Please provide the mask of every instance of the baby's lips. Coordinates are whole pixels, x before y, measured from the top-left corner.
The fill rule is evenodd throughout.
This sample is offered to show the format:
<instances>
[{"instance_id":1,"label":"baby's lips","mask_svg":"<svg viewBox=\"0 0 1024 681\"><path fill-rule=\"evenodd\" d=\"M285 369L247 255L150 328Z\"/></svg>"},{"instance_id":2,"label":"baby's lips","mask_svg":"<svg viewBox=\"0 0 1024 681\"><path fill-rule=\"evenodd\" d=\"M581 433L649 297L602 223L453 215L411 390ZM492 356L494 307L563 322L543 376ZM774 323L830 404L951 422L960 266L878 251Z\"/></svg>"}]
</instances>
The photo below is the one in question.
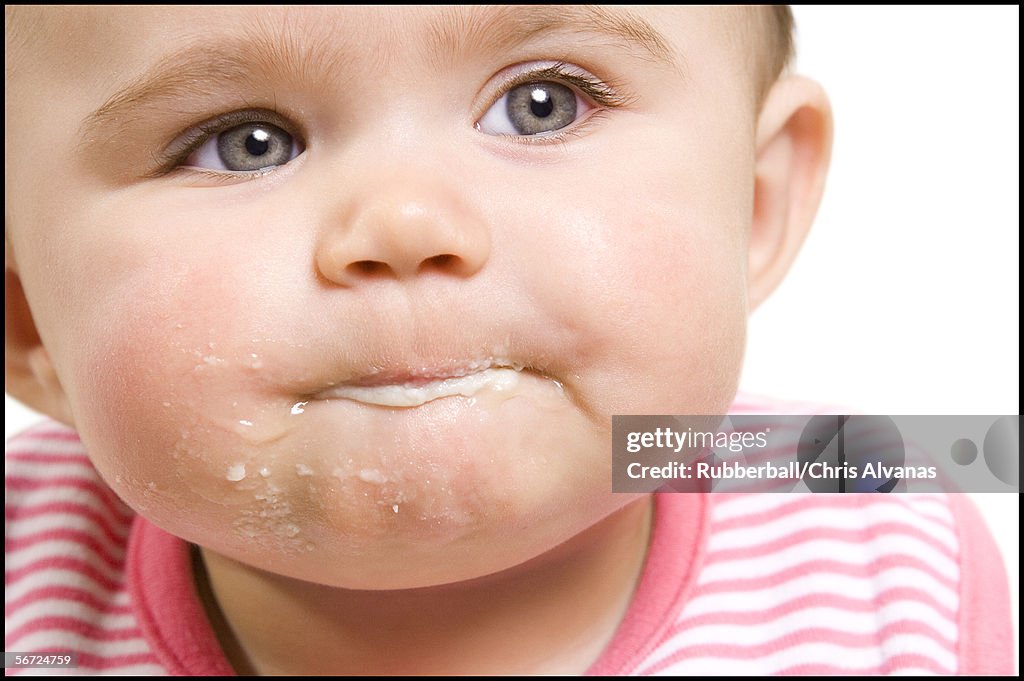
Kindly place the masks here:
<instances>
[{"instance_id":1,"label":"baby's lips","mask_svg":"<svg viewBox=\"0 0 1024 681\"><path fill-rule=\"evenodd\" d=\"M419 308L388 324L373 324L383 316L379 309L371 316L367 310L353 310L365 323L322 320L307 332L301 343L265 345L264 370L259 372L275 392L289 397L312 398L336 386L369 387L387 385L416 386L465 376L487 370L508 369L558 381L561 377L578 375L585 367L580 364L595 356L594 346L603 340L570 324L560 324L540 317L514 314L511 310L495 311L488 315L454 306L441 316L430 309Z\"/></svg>"},{"instance_id":2,"label":"baby's lips","mask_svg":"<svg viewBox=\"0 0 1024 681\"><path fill-rule=\"evenodd\" d=\"M449 360L418 365L411 363L399 363L394 366L376 366L372 369L342 381L347 386L369 387L389 385L404 385L415 386L444 380L461 378L491 369L509 369L520 371L527 367L524 363L505 358L486 357L468 360Z\"/></svg>"},{"instance_id":3,"label":"baby's lips","mask_svg":"<svg viewBox=\"0 0 1024 681\"><path fill-rule=\"evenodd\" d=\"M403 372L384 372L330 388L316 395L313 399L346 399L365 404L387 407L416 407L434 400L454 396L471 397L484 389L502 392L515 389L519 382L520 369L499 365L484 365L476 369L461 367L451 370L432 368L424 374Z\"/></svg>"}]
</instances>

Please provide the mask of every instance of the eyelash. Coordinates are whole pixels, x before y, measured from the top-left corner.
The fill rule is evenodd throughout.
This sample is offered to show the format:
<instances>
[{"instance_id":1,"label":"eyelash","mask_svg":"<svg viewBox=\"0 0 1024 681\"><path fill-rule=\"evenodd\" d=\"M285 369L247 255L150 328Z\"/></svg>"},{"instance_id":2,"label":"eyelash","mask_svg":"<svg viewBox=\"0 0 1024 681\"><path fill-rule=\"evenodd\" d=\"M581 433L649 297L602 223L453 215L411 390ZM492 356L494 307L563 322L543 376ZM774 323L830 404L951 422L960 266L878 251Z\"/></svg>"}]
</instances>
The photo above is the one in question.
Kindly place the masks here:
<instances>
[{"instance_id":1,"label":"eyelash","mask_svg":"<svg viewBox=\"0 0 1024 681\"><path fill-rule=\"evenodd\" d=\"M502 82L495 95L486 106L476 113L476 120L514 87L532 82L549 81L561 83L578 91L599 106L582 121L553 132L541 135L501 135L504 139L519 144L531 145L544 144L563 144L571 138L582 136L611 110L627 107L635 100L618 84L601 80L579 69L562 62L557 62L549 66L521 72ZM249 172L229 172L199 168L186 168L181 165L189 156L212 137L224 131L246 123L269 122L300 138L294 131L296 126L274 109L248 109L225 113L193 127L177 137L170 147L156 159L157 168L151 175L164 176L178 170L185 170L227 183L245 179L257 179L273 172L275 168Z\"/></svg>"},{"instance_id":2,"label":"eyelash","mask_svg":"<svg viewBox=\"0 0 1024 681\"><path fill-rule=\"evenodd\" d=\"M575 88L599 105L608 109L622 108L632 103L633 97L621 93L622 88L617 84L600 80L576 67L571 66L563 62L558 62L550 66L526 71L514 75L501 83L496 94L477 114L478 118L504 95L517 86L533 82L548 81L558 82Z\"/></svg>"},{"instance_id":3,"label":"eyelash","mask_svg":"<svg viewBox=\"0 0 1024 681\"><path fill-rule=\"evenodd\" d=\"M543 81L551 81L561 83L577 90L600 107L592 112L583 120L556 131L539 135L500 135L505 139L514 143L526 145L551 144L563 144L571 138L583 136L593 125L606 116L610 110L625 108L635 101L634 97L626 93L624 86L618 83L601 80L578 68L558 60L552 65L521 72L502 82L498 88L497 93L476 115L477 120L499 100L514 88L525 84Z\"/></svg>"},{"instance_id":4,"label":"eyelash","mask_svg":"<svg viewBox=\"0 0 1024 681\"><path fill-rule=\"evenodd\" d=\"M270 123L301 139L302 135L296 133L296 126L287 118L274 109L247 109L228 112L212 118L191 128L178 136L171 144L156 160L157 169L152 174L156 176L167 175L177 170L185 170L228 182L243 179L256 179L273 172L274 168L250 172L238 171L224 171L180 166L188 157L212 137L220 133L240 125L259 122Z\"/></svg>"}]
</instances>

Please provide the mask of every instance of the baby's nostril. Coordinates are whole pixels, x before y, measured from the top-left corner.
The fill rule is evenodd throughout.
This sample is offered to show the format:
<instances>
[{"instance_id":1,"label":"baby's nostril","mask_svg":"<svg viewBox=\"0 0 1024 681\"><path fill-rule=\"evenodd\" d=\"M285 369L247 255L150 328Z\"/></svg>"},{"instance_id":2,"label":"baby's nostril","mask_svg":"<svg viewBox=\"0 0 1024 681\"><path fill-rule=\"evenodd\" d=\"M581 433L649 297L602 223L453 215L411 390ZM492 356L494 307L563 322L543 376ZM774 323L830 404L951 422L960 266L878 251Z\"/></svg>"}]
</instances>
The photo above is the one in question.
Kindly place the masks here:
<instances>
[{"instance_id":1,"label":"baby's nostril","mask_svg":"<svg viewBox=\"0 0 1024 681\"><path fill-rule=\"evenodd\" d=\"M359 274L369 276L378 276L386 274L390 269L387 264L379 261L366 260L362 260L351 263L348 267Z\"/></svg>"},{"instance_id":2,"label":"baby's nostril","mask_svg":"<svg viewBox=\"0 0 1024 681\"><path fill-rule=\"evenodd\" d=\"M441 254L425 259L421 264L421 269L445 269L453 265L457 258L455 255L449 254Z\"/></svg>"},{"instance_id":3,"label":"baby's nostril","mask_svg":"<svg viewBox=\"0 0 1024 681\"><path fill-rule=\"evenodd\" d=\"M401 269L395 270L389 262L366 259L350 262L346 268L350 275L357 278L383 278L401 276L405 274ZM440 254L422 260L416 270L417 274L435 270L440 271L451 270L459 263L460 258L453 254Z\"/></svg>"}]
</instances>

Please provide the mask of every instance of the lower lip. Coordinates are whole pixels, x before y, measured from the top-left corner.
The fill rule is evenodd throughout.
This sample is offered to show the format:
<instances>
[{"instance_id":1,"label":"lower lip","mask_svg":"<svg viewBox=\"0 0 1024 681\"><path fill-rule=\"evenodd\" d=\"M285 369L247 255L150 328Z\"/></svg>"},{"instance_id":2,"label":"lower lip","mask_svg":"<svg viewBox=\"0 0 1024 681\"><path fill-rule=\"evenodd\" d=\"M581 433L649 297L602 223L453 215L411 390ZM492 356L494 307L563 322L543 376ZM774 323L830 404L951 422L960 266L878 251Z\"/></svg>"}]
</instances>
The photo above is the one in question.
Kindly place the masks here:
<instances>
[{"instance_id":1,"label":"lower lip","mask_svg":"<svg viewBox=\"0 0 1024 681\"><path fill-rule=\"evenodd\" d=\"M344 385L333 388L320 394L318 399L345 399L369 405L399 408L416 407L432 401L448 397L471 397L483 390L501 392L514 390L519 384L520 372L510 368L490 368L463 376L447 378L428 382L393 384L374 386L356 386Z\"/></svg>"}]
</instances>

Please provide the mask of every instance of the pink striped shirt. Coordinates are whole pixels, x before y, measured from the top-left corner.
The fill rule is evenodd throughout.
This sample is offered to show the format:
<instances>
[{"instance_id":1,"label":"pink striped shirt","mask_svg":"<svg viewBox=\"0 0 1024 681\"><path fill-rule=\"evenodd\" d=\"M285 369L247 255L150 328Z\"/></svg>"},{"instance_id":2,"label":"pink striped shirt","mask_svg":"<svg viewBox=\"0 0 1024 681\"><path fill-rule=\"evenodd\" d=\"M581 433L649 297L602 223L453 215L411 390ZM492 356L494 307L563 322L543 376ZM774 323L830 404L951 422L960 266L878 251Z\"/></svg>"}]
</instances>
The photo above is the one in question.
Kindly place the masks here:
<instances>
[{"instance_id":1,"label":"pink striped shirt","mask_svg":"<svg viewBox=\"0 0 1024 681\"><path fill-rule=\"evenodd\" d=\"M959 495L659 494L655 501L655 525L645 567L632 604L612 641L588 672L592 674L742 674L1013 673L1008 587L999 552L975 509ZM73 430L48 422L11 439L6 446L5 501L5 650L22 652L77 651L81 673L120 674L233 675L206 617L192 581L189 546L134 514L101 481ZM747 399L734 405L734 413L818 413L813 405L784 405ZM54 672L50 670L9 669L7 673Z\"/></svg>"}]
</instances>

